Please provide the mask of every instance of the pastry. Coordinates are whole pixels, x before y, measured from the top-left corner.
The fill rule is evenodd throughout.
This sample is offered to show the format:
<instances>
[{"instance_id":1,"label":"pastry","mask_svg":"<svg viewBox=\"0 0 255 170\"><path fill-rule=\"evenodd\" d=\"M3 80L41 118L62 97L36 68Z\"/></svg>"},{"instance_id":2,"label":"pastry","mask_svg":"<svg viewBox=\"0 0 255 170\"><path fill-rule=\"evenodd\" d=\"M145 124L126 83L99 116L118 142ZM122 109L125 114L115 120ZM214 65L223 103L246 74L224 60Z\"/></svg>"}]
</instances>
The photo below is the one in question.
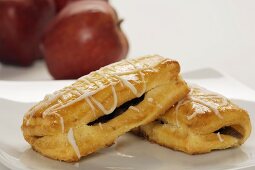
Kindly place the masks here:
<instances>
[{"instance_id":1,"label":"pastry","mask_svg":"<svg viewBox=\"0 0 255 170\"><path fill-rule=\"evenodd\" d=\"M156 120L148 124L135 129L134 132L145 137L149 140L166 147L176 150L182 151L189 154L195 154L206 153L215 150L223 149L238 146L244 143L251 133L251 125L248 113L223 96L196 86L191 87L191 91L187 97L180 101L173 107L168 110L163 116L161 116Z\"/></svg>"},{"instance_id":2,"label":"pastry","mask_svg":"<svg viewBox=\"0 0 255 170\"><path fill-rule=\"evenodd\" d=\"M189 88L179 75L180 69L178 62L155 55L151 56L147 56L130 60L125 60L103 67L97 71L91 73L78 79L75 83L51 94L46 96L43 100L30 109L24 116L22 127L23 135L26 141L31 144L32 148L36 151L50 158L70 162L77 161L82 157L97 151L102 148L112 145L117 138L134 128L148 123L154 120L160 115L164 113L174 104L186 96L189 92Z\"/></svg>"}]
</instances>

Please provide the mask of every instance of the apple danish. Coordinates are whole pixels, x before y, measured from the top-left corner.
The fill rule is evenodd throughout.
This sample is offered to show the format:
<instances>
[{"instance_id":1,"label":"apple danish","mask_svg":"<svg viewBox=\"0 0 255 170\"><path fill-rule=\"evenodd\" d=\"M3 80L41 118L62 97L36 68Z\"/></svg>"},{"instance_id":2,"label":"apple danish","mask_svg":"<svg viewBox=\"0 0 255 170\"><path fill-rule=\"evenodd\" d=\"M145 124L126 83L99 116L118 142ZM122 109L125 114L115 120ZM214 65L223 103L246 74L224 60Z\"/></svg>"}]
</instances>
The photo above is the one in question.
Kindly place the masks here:
<instances>
[{"instance_id":1,"label":"apple danish","mask_svg":"<svg viewBox=\"0 0 255 170\"><path fill-rule=\"evenodd\" d=\"M112 145L117 138L127 132L136 127L149 123L168 110L170 106L182 99L188 94L189 88L179 75L180 69L178 62L155 55L153 56L147 56L130 60L123 60L119 62L111 64L80 78L73 84L60 90L48 95L40 102L30 109L25 115L23 120L22 129L25 140L30 144L34 150L50 158L69 162L78 161L81 157L92 153L102 148Z\"/></svg>"},{"instance_id":2,"label":"apple danish","mask_svg":"<svg viewBox=\"0 0 255 170\"><path fill-rule=\"evenodd\" d=\"M168 110L163 116L161 116L156 120L146 125L137 128L132 131L137 134L145 137L149 140L166 147L176 150L182 151L189 154L195 154L206 153L215 150L223 149L238 146L244 143L251 133L251 125L248 113L231 102L231 101L219 94L214 93L200 87L193 86L188 96L180 101L173 107Z\"/></svg>"}]
</instances>

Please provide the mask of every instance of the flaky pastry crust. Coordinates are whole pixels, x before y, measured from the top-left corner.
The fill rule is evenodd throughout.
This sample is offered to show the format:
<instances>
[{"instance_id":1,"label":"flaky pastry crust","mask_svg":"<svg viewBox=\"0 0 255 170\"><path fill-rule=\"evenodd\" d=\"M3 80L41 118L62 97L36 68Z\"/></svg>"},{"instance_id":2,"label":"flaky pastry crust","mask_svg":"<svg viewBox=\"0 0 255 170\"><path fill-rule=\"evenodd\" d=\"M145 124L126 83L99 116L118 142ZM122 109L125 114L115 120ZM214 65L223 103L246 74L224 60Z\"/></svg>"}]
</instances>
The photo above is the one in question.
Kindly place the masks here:
<instances>
[{"instance_id":1,"label":"flaky pastry crust","mask_svg":"<svg viewBox=\"0 0 255 170\"><path fill-rule=\"evenodd\" d=\"M148 123L154 120L160 115L164 113L172 105L186 96L189 90L186 84L179 75L180 69L178 62L155 55L153 56L147 56L130 60L125 60L109 65L78 79L75 83L50 95L47 95L44 99L29 110L24 117L22 127L24 138L32 145L33 149L46 156L55 159L70 162L79 160L82 157L113 144L117 137L129 131L134 128ZM124 104L126 108L115 116L107 116L115 114L116 108L121 108ZM132 100L138 100L133 105Z\"/></svg>"},{"instance_id":2,"label":"flaky pastry crust","mask_svg":"<svg viewBox=\"0 0 255 170\"><path fill-rule=\"evenodd\" d=\"M155 121L135 129L134 133L145 137L149 140L166 147L176 150L182 151L189 154L196 154L205 153L216 150L239 146L245 142L251 133L251 125L248 113L223 96L200 87L194 86L191 87L191 91L187 97L180 101L171 108L162 116Z\"/></svg>"}]
</instances>

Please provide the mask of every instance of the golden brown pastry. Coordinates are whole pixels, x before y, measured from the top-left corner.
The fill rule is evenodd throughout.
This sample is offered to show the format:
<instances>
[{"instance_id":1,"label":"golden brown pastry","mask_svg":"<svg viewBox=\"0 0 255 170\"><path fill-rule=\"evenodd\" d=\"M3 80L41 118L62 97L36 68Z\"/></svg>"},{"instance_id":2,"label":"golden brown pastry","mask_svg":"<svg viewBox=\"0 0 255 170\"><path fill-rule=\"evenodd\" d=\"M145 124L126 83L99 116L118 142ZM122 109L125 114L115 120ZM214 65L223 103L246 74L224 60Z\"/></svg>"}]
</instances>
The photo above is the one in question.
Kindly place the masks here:
<instances>
[{"instance_id":1,"label":"golden brown pastry","mask_svg":"<svg viewBox=\"0 0 255 170\"><path fill-rule=\"evenodd\" d=\"M169 107L186 96L189 91L189 88L179 75L180 69L178 62L155 55L156 56L148 56L130 60L125 60L109 65L78 79L75 83L65 88L45 97L44 100L37 104L28 111L23 120L22 130L25 139L31 144L33 149L46 156L51 158L70 162L79 160L81 157L113 144L117 137L129 131L134 128L148 123L154 120L160 115L166 112Z\"/></svg>"},{"instance_id":2,"label":"golden brown pastry","mask_svg":"<svg viewBox=\"0 0 255 170\"><path fill-rule=\"evenodd\" d=\"M200 87L191 87L191 91L187 97L180 101L173 107L168 110L165 114L153 122L135 129L134 132L145 137L151 141L172 149L182 151L189 154L193 154L206 153L218 149L223 149L238 146L244 143L251 133L251 125L248 113L234 104L226 98L218 94L206 90Z\"/></svg>"}]
</instances>

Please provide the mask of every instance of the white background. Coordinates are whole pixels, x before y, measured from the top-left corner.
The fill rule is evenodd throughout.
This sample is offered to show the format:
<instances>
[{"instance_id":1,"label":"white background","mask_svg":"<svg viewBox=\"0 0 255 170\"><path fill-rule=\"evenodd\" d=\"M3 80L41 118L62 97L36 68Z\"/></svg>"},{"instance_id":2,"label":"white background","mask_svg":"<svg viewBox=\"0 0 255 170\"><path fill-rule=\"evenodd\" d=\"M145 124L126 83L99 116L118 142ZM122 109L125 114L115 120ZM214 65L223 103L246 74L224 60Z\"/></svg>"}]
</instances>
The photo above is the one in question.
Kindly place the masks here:
<instances>
[{"instance_id":1,"label":"white background","mask_svg":"<svg viewBox=\"0 0 255 170\"><path fill-rule=\"evenodd\" d=\"M155 53L174 58L181 62L183 71L194 69L200 67L215 67L223 70L244 83L255 89L255 1L253 0L162 0L135 0L119 1L113 1L120 14L125 20L123 26L129 37L131 46L130 56L134 56Z\"/></svg>"}]
</instances>

